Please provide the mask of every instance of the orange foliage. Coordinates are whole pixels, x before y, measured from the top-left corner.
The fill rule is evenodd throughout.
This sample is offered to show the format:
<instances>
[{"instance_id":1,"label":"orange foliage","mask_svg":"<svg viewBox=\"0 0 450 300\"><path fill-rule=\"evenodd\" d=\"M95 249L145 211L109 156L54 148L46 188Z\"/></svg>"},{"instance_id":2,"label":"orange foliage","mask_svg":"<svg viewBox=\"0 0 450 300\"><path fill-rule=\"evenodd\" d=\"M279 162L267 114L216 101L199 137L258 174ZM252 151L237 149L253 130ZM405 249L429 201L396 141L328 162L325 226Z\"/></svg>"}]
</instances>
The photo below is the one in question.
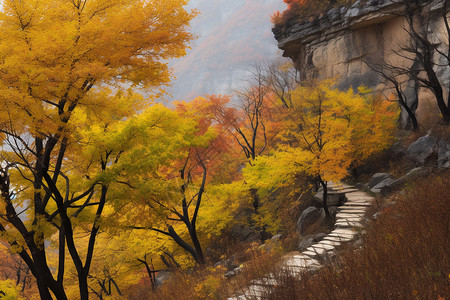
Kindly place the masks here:
<instances>
[{"instance_id":1,"label":"orange foliage","mask_svg":"<svg viewBox=\"0 0 450 300\"><path fill-rule=\"evenodd\" d=\"M176 112L184 118L189 118L197 120L199 126L197 134L202 135L207 131L212 129L215 133L215 138L210 141L208 147L198 147L192 150L203 159L208 169L209 178L219 181L232 181L236 175L239 165L244 163L243 159L239 159L238 152L235 150L238 146L230 130L232 124L236 119L237 113L236 109L226 106L231 101L228 96L214 95L207 98L202 97L198 97L189 102L174 102Z\"/></svg>"}]
</instances>

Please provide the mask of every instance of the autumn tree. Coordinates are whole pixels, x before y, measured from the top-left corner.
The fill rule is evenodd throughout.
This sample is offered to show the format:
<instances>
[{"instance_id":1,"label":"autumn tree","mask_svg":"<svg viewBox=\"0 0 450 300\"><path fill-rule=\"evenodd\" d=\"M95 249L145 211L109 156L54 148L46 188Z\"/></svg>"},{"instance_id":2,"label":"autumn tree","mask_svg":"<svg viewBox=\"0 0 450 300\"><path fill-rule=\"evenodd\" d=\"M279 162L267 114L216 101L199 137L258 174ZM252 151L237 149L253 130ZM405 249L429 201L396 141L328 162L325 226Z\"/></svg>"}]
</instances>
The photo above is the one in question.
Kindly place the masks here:
<instances>
[{"instance_id":1,"label":"autumn tree","mask_svg":"<svg viewBox=\"0 0 450 300\"><path fill-rule=\"evenodd\" d=\"M326 215L330 218L327 203L327 182L331 180L338 181L346 176L349 168L359 164L372 154L382 150L387 147L392 140L392 133L395 128L397 111L392 106L390 102L383 101L373 96L368 95L366 90L361 89L359 94L355 94L352 90L342 92L333 87L333 83L329 81L324 81L314 85L298 87L293 93L292 100L292 105L286 112L286 131L284 135L285 142L279 145L277 150L256 159L254 168L248 167L245 171L245 178L254 185L267 184L267 180L271 180L292 182L296 174L304 174L318 181L324 189L323 205Z\"/></svg>"},{"instance_id":2,"label":"autumn tree","mask_svg":"<svg viewBox=\"0 0 450 300\"><path fill-rule=\"evenodd\" d=\"M0 116L0 128L2 141L0 185L2 196L0 208L0 231L4 240L8 241L13 251L17 252L30 269L36 279L41 299L52 299L52 294L58 299L68 299L64 288L66 249L76 270L80 299L88 299L89 295L87 281L109 186L106 179L91 180L88 175L79 177L81 185L70 179L71 173L77 166L76 154L71 150L79 147L76 132L82 124L73 121L73 116L83 109L87 115L100 115L111 121L119 121L143 107L138 104L130 109L125 105L130 98L120 91L127 85L133 88L151 88L168 82L170 74L164 59L183 55L187 43L192 37L186 30L186 26L195 14L184 10L185 1L136 1L110 0L92 1L88 0L40 1L31 0L21 1L12 0L3 2L3 8L0 14L0 83L2 112ZM88 245L80 246L75 239L76 221L83 211L90 220ZM44 242L54 236L58 239L58 257L56 265L49 265L49 252ZM113 158L106 152L104 158L98 162L105 172L109 166L108 161ZM86 254L81 255L80 248L87 248ZM122 105L112 107L115 102Z\"/></svg>"},{"instance_id":3,"label":"autumn tree","mask_svg":"<svg viewBox=\"0 0 450 300\"><path fill-rule=\"evenodd\" d=\"M234 126L238 125L240 121L237 108L231 106L231 99L229 96L215 95L211 95L204 97L198 97L188 102L180 102L174 101L177 113L184 118L195 119L199 122L198 134L203 134L207 131L213 129L215 133L215 137L211 139L207 147L202 147L195 149L206 162L210 180L214 183L223 183L232 181L238 179L239 174L238 170L242 164L246 164L239 152L239 146L236 139L236 133L234 130Z\"/></svg>"},{"instance_id":4,"label":"autumn tree","mask_svg":"<svg viewBox=\"0 0 450 300\"><path fill-rule=\"evenodd\" d=\"M145 229L157 232L170 238L180 247L189 252L197 263L204 264L205 260L196 227L206 183L208 151L201 151L214 143L215 131L208 127L203 128L197 118L183 117L180 113L160 105L154 105L118 124L100 126L100 121L94 123L82 132L81 141L90 141L90 145L79 149L79 155L87 162L85 171L94 182L100 182L108 186L109 202L115 213L105 215L104 220L126 229ZM201 183L197 186L192 184L198 179ZM97 162L102 163L97 166L92 162Z\"/></svg>"}]
</instances>

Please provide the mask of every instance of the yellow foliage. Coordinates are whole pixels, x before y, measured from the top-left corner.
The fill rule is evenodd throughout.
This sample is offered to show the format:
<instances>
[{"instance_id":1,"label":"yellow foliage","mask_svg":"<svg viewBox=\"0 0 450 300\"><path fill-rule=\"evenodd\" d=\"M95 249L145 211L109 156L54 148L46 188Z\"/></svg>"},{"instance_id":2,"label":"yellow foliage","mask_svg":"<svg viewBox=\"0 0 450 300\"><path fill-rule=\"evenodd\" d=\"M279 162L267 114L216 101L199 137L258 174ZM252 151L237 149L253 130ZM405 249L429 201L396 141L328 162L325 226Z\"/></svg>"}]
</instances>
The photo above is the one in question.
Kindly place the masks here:
<instances>
[{"instance_id":1,"label":"yellow foliage","mask_svg":"<svg viewBox=\"0 0 450 300\"><path fill-rule=\"evenodd\" d=\"M371 155L388 147L392 141L398 115L398 109L391 103L370 95L368 89L361 87L358 94L350 90L343 92L335 88L333 81L322 81L311 87L305 86L300 87L293 91L292 98L293 102L286 114L286 129L283 137L284 143L268 156L256 160L253 167L247 167L246 173L248 181L258 187L266 188L271 184L269 178L274 178L277 185L281 182L292 182L292 177L297 173L302 172L313 177L319 177L326 181L334 180L338 181L347 175L348 167L355 167Z\"/></svg>"},{"instance_id":2,"label":"yellow foliage","mask_svg":"<svg viewBox=\"0 0 450 300\"><path fill-rule=\"evenodd\" d=\"M0 280L0 299L5 300L18 300L23 299L20 295L20 291L18 286L12 281L14 280Z\"/></svg>"}]
</instances>

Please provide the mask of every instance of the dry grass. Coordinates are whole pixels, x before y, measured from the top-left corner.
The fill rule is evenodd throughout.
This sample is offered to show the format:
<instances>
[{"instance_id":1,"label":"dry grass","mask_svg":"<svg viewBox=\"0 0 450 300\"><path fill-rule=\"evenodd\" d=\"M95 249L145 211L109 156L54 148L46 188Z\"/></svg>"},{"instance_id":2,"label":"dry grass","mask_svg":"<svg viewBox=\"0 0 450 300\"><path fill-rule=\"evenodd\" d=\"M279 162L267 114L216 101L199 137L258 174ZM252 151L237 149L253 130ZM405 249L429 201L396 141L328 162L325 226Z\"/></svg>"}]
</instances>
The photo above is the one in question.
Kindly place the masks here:
<instances>
[{"instance_id":1,"label":"dry grass","mask_svg":"<svg viewBox=\"0 0 450 300\"><path fill-rule=\"evenodd\" d=\"M267 274L275 268L275 263L279 261L282 253L276 249L273 251L267 251L258 247L256 244L238 255L247 261L243 265L242 272L236 276L230 279L225 278L226 269L220 266L218 267L208 266L195 271L174 273L172 278L155 291L148 289L136 289L128 299L170 300L177 299L225 299L249 285L252 280L260 278Z\"/></svg>"},{"instance_id":2,"label":"dry grass","mask_svg":"<svg viewBox=\"0 0 450 300\"><path fill-rule=\"evenodd\" d=\"M371 221L362 240L354 245L342 246L334 262L316 272L303 274L301 279L276 272L278 263L282 255L281 251L264 251L256 245L236 255L246 260L242 273L228 280L223 276L227 271L222 267L207 267L196 271L175 274L172 279L154 292L142 290L129 299L225 299L250 285L252 280L261 278L270 273L275 273L279 284L268 298L276 300L319 299L450 299L450 192L450 171L433 174L428 178L423 178L408 184L407 189L392 196L388 205L383 206L377 218Z\"/></svg>"},{"instance_id":3,"label":"dry grass","mask_svg":"<svg viewBox=\"0 0 450 300\"><path fill-rule=\"evenodd\" d=\"M361 246L343 251L338 256L338 261L322 269L316 274L305 274L301 281L294 278L285 278L286 284L279 286L270 299L437 299L450 298L450 192L450 171L428 178L424 178L410 185L406 192L397 194L394 204L386 207L378 218L372 221L368 233L364 238Z\"/></svg>"}]
</instances>

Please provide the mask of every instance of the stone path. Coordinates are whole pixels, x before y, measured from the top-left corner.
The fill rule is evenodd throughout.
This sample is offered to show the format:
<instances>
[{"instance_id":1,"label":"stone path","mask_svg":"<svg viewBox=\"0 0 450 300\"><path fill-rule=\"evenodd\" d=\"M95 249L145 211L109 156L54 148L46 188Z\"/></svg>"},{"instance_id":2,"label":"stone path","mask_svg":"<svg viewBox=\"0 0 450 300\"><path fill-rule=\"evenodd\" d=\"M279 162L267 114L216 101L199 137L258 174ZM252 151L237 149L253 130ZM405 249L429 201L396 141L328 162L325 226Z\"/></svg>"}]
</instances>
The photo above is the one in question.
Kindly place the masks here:
<instances>
[{"instance_id":1,"label":"stone path","mask_svg":"<svg viewBox=\"0 0 450 300\"><path fill-rule=\"evenodd\" d=\"M297 275L306 270L316 270L322 266L319 260L329 255L334 251L336 247L344 243L355 239L359 231L358 228L362 227L363 218L368 208L372 205L374 198L350 185L328 183L328 190L331 192L345 194L346 202L338 208L338 212L336 215L335 229L332 231L318 243L312 245L301 253L297 252L283 256L280 266L280 271L295 275ZM239 291L237 296L228 298L227 300L235 300L264 299L264 295L270 293L271 287L276 286L277 281L272 273L265 277L251 282L251 285Z\"/></svg>"}]
</instances>

